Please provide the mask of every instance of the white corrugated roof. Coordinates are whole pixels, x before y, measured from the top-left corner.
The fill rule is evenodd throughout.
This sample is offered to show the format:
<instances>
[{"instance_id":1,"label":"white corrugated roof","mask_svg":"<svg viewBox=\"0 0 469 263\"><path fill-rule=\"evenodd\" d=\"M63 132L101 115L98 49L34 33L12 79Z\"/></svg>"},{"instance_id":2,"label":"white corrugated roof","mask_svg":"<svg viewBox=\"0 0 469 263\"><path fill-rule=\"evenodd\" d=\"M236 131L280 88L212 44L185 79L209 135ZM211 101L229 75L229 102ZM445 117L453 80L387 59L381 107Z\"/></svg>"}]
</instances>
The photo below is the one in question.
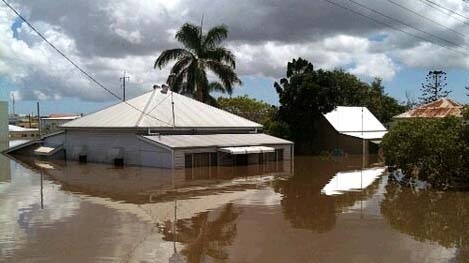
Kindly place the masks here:
<instances>
[{"instance_id":1,"label":"white corrugated roof","mask_svg":"<svg viewBox=\"0 0 469 263\"><path fill-rule=\"evenodd\" d=\"M64 124L63 127L68 128L74 127L79 128L93 127L100 128L169 128L173 126L173 122L171 104L171 90L164 95L159 87L152 91L127 101L130 104L139 110L135 109L123 102L117 104L102 110ZM175 112L175 127L180 128L257 128L263 127L261 125L230 113L216 108L179 94L173 93L174 106ZM140 112L143 111L148 114ZM153 116L153 118L147 115Z\"/></svg>"},{"instance_id":2,"label":"white corrugated roof","mask_svg":"<svg viewBox=\"0 0 469 263\"><path fill-rule=\"evenodd\" d=\"M38 131L38 129L34 128L26 128L18 126L12 125L8 125L9 131L12 132L10 131L17 132L31 132Z\"/></svg>"},{"instance_id":3,"label":"white corrugated roof","mask_svg":"<svg viewBox=\"0 0 469 263\"><path fill-rule=\"evenodd\" d=\"M261 133L254 134L221 134L199 135L172 135L150 136L141 136L144 138L170 148L193 148L216 147L252 146L270 145L291 144L293 143L289 141Z\"/></svg>"},{"instance_id":4,"label":"white corrugated roof","mask_svg":"<svg viewBox=\"0 0 469 263\"><path fill-rule=\"evenodd\" d=\"M339 106L335 110L323 115L327 120L333 127L337 131L342 134L365 139L379 139L383 137L387 132L387 130L381 122L365 107L353 107Z\"/></svg>"}]
</instances>

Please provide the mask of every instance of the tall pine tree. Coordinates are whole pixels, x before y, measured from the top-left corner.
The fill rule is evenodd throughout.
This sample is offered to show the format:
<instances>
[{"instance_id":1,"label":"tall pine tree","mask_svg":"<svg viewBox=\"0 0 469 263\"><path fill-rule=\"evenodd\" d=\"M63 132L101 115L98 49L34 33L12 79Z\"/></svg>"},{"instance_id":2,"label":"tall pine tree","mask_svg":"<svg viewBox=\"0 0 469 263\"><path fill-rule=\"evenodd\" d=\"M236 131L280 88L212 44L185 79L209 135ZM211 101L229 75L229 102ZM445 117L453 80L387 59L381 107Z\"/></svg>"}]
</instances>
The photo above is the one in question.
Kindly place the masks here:
<instances>
[{"instance_id":1,"label":"tall pine tree","mask_svg":"<svg viewBox=\"0 0 469 263\"><path fill-rule=\"evenodd\" d=\"M441 98L447 97L451 91L444 90L447 85L447 81L446 72L442 71L438 71L434 70L435 71L429 71L425 78L425 83L422 83L421 92L423 93L419 99L422 104L433 102Z\"/></svg>"}]
</instances>

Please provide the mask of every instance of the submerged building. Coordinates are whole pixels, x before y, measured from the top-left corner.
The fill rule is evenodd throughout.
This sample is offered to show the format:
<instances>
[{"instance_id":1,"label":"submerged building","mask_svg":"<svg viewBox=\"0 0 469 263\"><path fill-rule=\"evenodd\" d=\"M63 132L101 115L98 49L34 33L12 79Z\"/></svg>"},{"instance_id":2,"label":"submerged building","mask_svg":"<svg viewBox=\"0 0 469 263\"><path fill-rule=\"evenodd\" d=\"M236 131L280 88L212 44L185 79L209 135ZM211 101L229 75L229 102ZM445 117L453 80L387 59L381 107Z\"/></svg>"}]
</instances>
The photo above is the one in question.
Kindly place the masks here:
<instances>
[{"instance_id":1,"label":"submerged building","mask_svg":"<svg viewBox=\"0 0 469 263\"><path fill-rule=\"evenodd\" d=\"M318 133L318 145L320 149L331 152L337 152L349 154L376 153L378 152L380 142L387 131L386 127L365 107L354 107L340 106L330 112L324 115L319 124Z\"/></svg>"},{"instance_id":2,"label":"submerged building","mask_svg":"<svg viewBox=\"0 0 469 263\"><path fill-rule=\"evenodd\" d=\"M90 162L173 168L253 164L276 160L289 160L293 158L293 142L260 133L262 126L259 124L187 97L155 86L152 91L132 99L66 123L61 126L62 131L43 138L39 141L11 149L7 152L19 154L32 154Z\"/></svg>"}]
</instances>

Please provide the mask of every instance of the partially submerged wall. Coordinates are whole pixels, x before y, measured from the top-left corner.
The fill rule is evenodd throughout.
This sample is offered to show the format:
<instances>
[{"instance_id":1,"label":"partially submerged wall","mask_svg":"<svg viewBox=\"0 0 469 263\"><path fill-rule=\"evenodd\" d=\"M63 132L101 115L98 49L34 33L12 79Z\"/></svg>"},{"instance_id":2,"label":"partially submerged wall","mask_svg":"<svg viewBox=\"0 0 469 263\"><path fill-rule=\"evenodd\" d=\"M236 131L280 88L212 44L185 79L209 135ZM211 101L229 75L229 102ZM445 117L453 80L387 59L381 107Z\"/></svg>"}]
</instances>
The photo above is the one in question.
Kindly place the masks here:
<instances>
[{"instance_id":1,"label":"partially submerged wall","mask_svg":"<svg viewBox=\"0 0 469 263\"><path fill-rule=\"evenodd\" d=\"M64 144L68 159L73 160L78 160L80 155L87 155L87 162L106 163L113 163L115 158L124 158L124 165L136 165L157 167L170 168L172 167L171 151L148 143L141 140L134 133L106 133L78 131L67 131L65 135Z\"/></svg>"}]
</instances>

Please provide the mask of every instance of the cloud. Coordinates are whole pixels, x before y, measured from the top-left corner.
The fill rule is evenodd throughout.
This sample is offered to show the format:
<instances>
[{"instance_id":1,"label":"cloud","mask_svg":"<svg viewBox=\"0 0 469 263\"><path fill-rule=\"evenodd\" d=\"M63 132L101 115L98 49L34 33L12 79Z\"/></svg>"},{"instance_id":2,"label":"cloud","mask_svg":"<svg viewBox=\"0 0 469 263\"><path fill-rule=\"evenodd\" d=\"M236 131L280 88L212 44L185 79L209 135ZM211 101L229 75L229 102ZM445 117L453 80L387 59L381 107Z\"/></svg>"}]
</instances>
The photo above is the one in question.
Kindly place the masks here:
<instances>
[{"instance_id":1,"label":"cloud","mask_svg":"<svg viewBox=\"0 0 469 263\"><path fill-rule=\"evenodd\" d=\"M293 58L302 57L312 62L316 68L332 69L344 67L354 74L366 77L380 77L386 80L392 79L396 73L397 67L390 57L384 54L372 52L373 42L365 38L342 35L326 38L320 41L302 44L284 44L276 42L270 42L259 44L243 44L230 46L237 57L243 63L239 63L239 72L244 75L254 74L268 77L279 78L285 75L285 65Z\"/></svg>"},{"instance_id":2,"label":"cloud","mask_svg":"<svg viewBox=\"0 0 469 263\"><path fill-rule=\"evenodd\" d=\"M165 81L168 69L157 71L152 68L154 60L162 50L179 45L174 39L175 30L185 22L200 23L204 14L204 29L223 23L229 27L230 33L227 45L236 55L239 74L244 77L257 76L280 78L285 74L286 63L292 59L301 56L313 62L316 68L343 68L362 77L380 77L387 80L392 79L401 68L469 68L465 57L446 49L395 31L346 11L323 1L298 0L284 1L242 0L238 1L222 0L217 1L201 0L195 1L183 0L167 1L163 0L121 1L101 0L54 1L42 0L29 1L17 0L12 2L45 36L107 87L117 94L121 93L119 79L125 70L131 77L128 89L130 97L149 89L153 84ZM94 85L38 37L24 24L19 25L17 37L13 35L12 25L19 21L6 7L0 6L0 77L7 78L16 85L18 96L24 99L60 99L66 97L74 97L89 101L100 101L113 99ZM442 24L438 26L387 1L357 0L356 1L453 43L453 45L373 13L345 0L332 0L335 2L384 22L394 27L441 44L458 48L454 45L466 45L466 38L447 29L465 33L463 19L443 13L418 1L392 0ZM462 1L454 0L445 0L440 3L456 11L469 15Z\"/></svg>"}]
</instances>

